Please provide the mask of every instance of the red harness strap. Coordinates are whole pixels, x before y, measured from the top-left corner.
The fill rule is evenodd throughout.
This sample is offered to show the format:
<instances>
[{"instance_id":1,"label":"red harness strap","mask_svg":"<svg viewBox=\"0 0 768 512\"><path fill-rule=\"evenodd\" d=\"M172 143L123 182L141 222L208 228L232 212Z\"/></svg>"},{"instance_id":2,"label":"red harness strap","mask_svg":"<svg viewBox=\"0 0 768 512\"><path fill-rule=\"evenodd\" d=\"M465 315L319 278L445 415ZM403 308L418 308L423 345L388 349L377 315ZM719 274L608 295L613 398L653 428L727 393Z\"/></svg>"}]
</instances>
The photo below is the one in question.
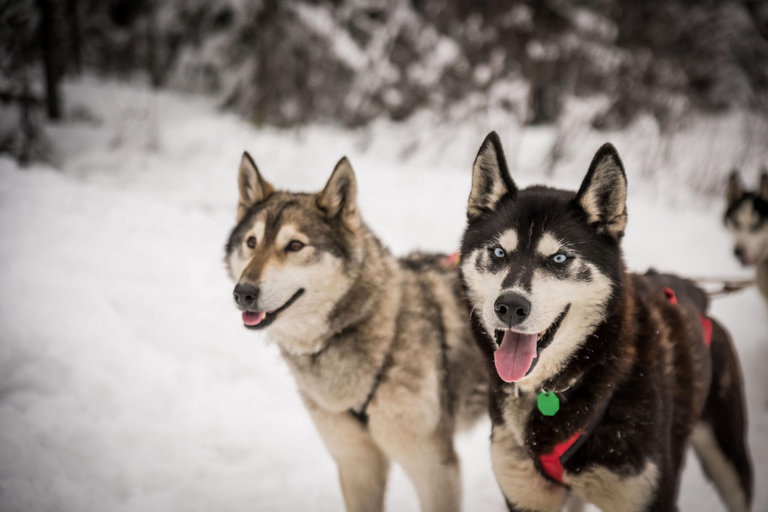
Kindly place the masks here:
<instances>
[{"instance_id":1,"label":"red harness strap","mask_svg":"<svg viewBox=\"0 0 768 512\"><path fill-rule=\"evenodd\" d=\"M564 485L563 478L564 471L563 464L578 451L583 443L591 434L601 421L610 402L610 395L602 405L590 424L576 432L571 437L555 446L552 452L541 455L535 459L534 465L541 474L546 478L554 482Z\"/></svg>"},{"instance_id":2,"label":"red harness strap","mask_svg":"<svg viewBox=\"0 0 768 512\"><path fill-rule=\"evenodd\" d=\"M700 314L700 320L702 324L704 331L704 343L709 347L711 346L712 336L712 332L713 328L711 319L710 319L702 314Z\"/></svg>"},{"instance_id":3,"label":"red harness strap","mask_svg":"<svg viewBox=\"0 0 768 512\"><path fill-rule=\"evenodd\" d=\"M538 457L539 469L549 478L558 483L563 484L563 476L564 470L561 458L582 435L582 431L577 431L572 437L565 441L556 445L553 451Z\"/></svg>"},{"instance_id":4,"label":"red harness strap","mask_svg":"<svg viewBox=\"0 0 768 512\"><path fill-rule=\"evenodd\" d=\"M541 455L536 459L536 466L543 475L551 480L560 484L564 484L563 479L564 470L563 465L563 460L564 456L584 434L583 428L565 441L556 445L552 452ZM704 315L700 313L700 320L704 330L704 342L709 348L712 338L712 323L710 319ZM671 304L678 304L675 292L670 288L665 288L664 293ZM602 418L596 418L592 426L593 426ZM574 450L578 450L578 445Z\"/></svg>"},{"instance_id":5,"label":"red harness strap","mask_svg":"<svg viewBox=\"0 0 768 512\"><path fill-rule=\"evenodd\" d=\"M712 324L711 319L700 313L699 315L700 319L704 332L704 340L703 340L707 347L710 347L712 339ZM664 291L667 298L671 304L678 304L675 292L671 288L667 287Z\"/></svg>"}]
</instances>

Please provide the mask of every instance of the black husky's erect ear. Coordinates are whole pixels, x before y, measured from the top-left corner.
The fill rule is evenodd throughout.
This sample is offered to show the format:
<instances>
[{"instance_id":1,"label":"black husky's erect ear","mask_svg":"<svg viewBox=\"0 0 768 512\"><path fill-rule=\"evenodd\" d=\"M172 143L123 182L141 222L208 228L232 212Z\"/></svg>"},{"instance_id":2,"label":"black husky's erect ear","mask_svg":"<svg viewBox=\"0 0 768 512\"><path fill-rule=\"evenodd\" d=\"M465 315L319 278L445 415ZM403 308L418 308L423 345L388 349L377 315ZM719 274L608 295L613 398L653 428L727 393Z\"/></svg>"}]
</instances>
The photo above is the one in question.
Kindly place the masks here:
<instances>
[{"instance_id":1,"label":"black husky's erect ear","mask_svg":"<svg viewBox=\"0 0 768 512\"><path fill-rule=\"evenodd\" d=\"M324 211L329 218L341 220L349 229L357 229L361 222L356 202L356 178L347 157L343 157L337 164L323 191L318 195L317 202L318 207Z\"/></svg>"},{"instance_id":2,"label":"black husky's erect ear","mask_svg":"<svg viewBox=\"0 0 768 512\"><path fill-rule=\"evenodd\" d=\"M237 212L237 221L242 220L248 210L256 203L266 200L274 191L274 187L262 178L251 156L244 151L239 169L238 184L240 197Z\"/></svg>"},{"instance_id":3,"label":"black husky's erect ear","mask_svg":"<svg viewBox=\"0 0 768 512\"><path fill-rule=\"evenodd\" d=\"M517 189L510 175L499 137L495 131L489 134L483 142L474 161L473 168L471 191L468 203L467 216L470 221L492 210L502 197L508 194L515 196Z\"/></svg>"},{"instance_id":4,"label":"black husky's erect ear","mask_svg":"<svg viewBox=\"0 0 768 512\"><path fill-rule=\"evenodd\" d=\"M759 189L758 194L763 201L768 201L768 171L764 168L761 175L761 180Z\"/></svg>"},{"instance_id":5,"label":"black husky's erect ear","mask_svg":"<svg viewBox=\"0 0 768 512\"><path fill-rule=\"evenodd\" d=\"M744 192L738 169L734 168L729 176L729 177L726 189L726 196L729 206L734 205L742 196Z\"/></svg>"},{"instance_id":6,"label":"black husky's erect ear","mask_svg":"<svg viewBox=\"0 0 768 512\"><path fill-rule=\"evenodd\" d=\"M619 241L623 235L627 222L626 200L627 196L627 181L622 162L614 146L607 142L596 152L587 174L577 194L576 200L587 215L590 223L595 224L599 233L607 234Z\"/></svg>"}]
</instances>

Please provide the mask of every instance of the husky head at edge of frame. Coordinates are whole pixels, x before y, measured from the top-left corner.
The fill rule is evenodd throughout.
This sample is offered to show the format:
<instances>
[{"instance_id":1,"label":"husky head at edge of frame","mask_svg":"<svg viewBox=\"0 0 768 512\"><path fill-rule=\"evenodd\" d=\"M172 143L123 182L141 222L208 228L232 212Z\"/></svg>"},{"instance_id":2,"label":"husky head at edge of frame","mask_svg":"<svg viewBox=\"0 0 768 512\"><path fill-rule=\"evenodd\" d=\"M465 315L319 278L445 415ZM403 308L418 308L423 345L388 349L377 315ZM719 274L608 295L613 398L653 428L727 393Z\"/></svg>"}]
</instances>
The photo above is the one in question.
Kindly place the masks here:
<instances>
[{"instance_id":1,"label":"husky head at edge of frame","mask_svg":"<svg viewBox=\"0 0 768 512\"><path fill-rule=\"evenodd\" d=\"M768 260L768 171L763 170L759 188L755 191L749 191L744 188L738 171L734 170L730 175L726 191L726 196L728 204L723 220L726 227L732 235L734 242L734 255L742 265L754 265Z\"/></svg>"}]
</instances>

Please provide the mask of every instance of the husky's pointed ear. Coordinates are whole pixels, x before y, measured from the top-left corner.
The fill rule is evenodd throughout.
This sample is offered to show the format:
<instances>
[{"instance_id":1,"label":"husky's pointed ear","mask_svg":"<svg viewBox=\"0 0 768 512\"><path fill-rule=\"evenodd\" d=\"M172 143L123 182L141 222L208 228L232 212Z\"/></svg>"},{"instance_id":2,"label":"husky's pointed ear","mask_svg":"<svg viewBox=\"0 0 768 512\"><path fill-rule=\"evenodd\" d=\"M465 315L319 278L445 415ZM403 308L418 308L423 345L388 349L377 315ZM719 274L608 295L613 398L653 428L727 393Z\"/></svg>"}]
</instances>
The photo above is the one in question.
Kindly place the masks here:
<instances>
[{"instance_id":1,"label":"husky's pointed ear","mask_svg":"<svg viewBox=\"0 0 768 512\"><path fill-rule=\"evenodd\" d=\"M618 241L623 237L627 222L627 179L621 160L614 146L607 142L596 152L587 174L577 194L576 199L582 209L586 212L589 222L595 225L599 233L608 234Z\"/></svg>"},{"instance_id":2,"label":"husky's pointed ear","mask_svg":"<svg viewBox=\"0 0 768 512\"><path fill-rule=\"evenodd\" d=\"M744 192L744 187L743 187L738 169L734 168L729 175L728 182L726 188L726 198L729 206L735 204L742 196Z\"/></svg>"},{"instance_id":3,"label":"husky's pointed ear","mask_svg":"<svg viewBox=\"0 0 768 512\"><path fill-rule=\"evenodd\" d=\"M761 176L760 186L759 187L758 194L763 201L768 201L768 169L763 168Z\"/></svg>"},{"instance_id":4,"label":"husky's pointed ear","mask_svg":"<svg viewBox=\"0 0 768 512\"><path fill-rule=\"evenodd\" d=\"M337 164L323 191L317 196L317 205L331 219L338 219L351 230L359 228L361 221L356 202L356 179L352 168L347 158L343 157Z\"/></svg>"},{"instance_id":5,"label":"husky's pointed ear","mask_svg":"<svg viewBox=\"0 0 768 512\"><path fill-rule=\"evenodd\" d=\"M239 201L237 211L237 221L239 222L253 205L257 203L265 200L274 193L274 187L262 178L251 156L244 151L239 170L238 182L239 192Z\"/></svg>"},{"instance_id":6,"label":"husky's pointed ear","mask_svg":"<svg viewBox=\"0 0 768 512\"><path fill-rule=\"evenodd\" d=\"M503 197L508 194L514 196L518 190L510 175L499 137L495 131L486 137L480 148L473 164L472 182L467 211L467 216L469 220L475 219L486 213L490 212Z\"/></svg>"}]
</instances>

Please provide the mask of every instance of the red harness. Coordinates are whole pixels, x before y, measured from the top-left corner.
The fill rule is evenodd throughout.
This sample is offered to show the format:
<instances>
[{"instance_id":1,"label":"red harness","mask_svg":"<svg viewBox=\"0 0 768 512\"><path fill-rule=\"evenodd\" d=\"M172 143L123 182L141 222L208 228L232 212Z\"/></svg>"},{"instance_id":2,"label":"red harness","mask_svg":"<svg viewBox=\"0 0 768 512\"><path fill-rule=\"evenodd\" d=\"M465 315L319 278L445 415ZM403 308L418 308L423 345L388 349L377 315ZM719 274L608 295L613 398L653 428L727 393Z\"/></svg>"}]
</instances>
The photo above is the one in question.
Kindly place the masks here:
<instances>
[{"instance_id":1,"label":"red harness","mask_svg":"<svg viewBox=\"0 0 768 512\"><path fill-rule=\"evenodd\" d=\"M578 431L568 439L556 445L553 451L539 456L534 462L536 467L543 476L557 483L564 485L563 478L564 469L562 464L566 461L575 453L591 431L602 418L607 402L604 408L587 428ZM700 319L704 332L704 342L708 348L711 344L712 338L712 323L710 319L704 315L700 313ZM666 287L664 291L667 298L671 304L678 304L675 292L670 288ZM581 439L582 442L577 442Z\"/></svg>"},{"instance_id":2,"label":"red harness","mask_svg":"<svg viewBox=\"0 0 768 512\"><path fill-rule=\"evenodd\" d=\"M708 348L710 347L712 339L712 323L710 319L704 315L700 313L699 315L701 324L702 324L704 331L704 342ZM671 288L667 287L664 291L667 298L671 304L678 304L675 292Z\"/></svg>"},{"instance_id":3,"label":"red harness","mask_svg":"<svg viewBox=\"0 0 768 512\"><path fill-rule=\"evenodd\" d=\"M565 441L556 445L552 452L539 456L537 460L538 461L537 468L548 478L558 483L563 484L563 477L564 469L562 464L564 456L570 449L582 436L583 431L577 431L572 437ZM575 450L568 455L571 455Z\"/></svg>"}]
</instances>

